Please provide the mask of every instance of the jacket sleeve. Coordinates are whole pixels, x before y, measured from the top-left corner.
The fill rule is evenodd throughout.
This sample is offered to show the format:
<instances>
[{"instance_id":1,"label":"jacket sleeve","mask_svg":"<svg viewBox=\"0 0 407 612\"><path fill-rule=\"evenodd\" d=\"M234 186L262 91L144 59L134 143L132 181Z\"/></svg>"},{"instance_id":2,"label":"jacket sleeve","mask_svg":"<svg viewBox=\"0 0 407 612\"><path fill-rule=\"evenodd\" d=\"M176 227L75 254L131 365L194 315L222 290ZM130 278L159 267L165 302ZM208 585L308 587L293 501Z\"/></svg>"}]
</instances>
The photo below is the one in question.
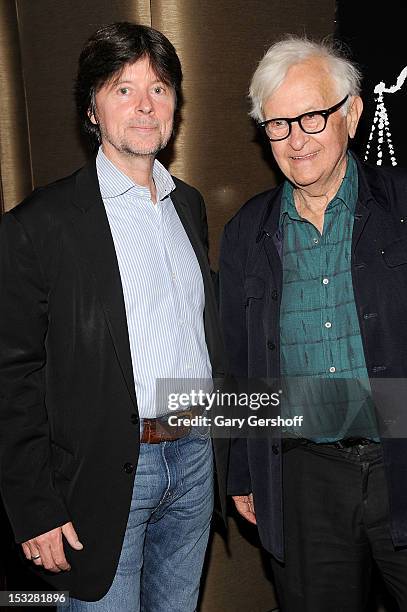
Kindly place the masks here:
<instances>
[{"instance_id":1,"label":"jacket sleeve","mask_svg":"<svg viewBox=\"0 0 407 612\"><path fill-rule=\"evenodd\" d=\"M248 374L247 359L247 338L244 285L244 277L242 263L237 256L237 243L235 223L236 219L225 228L222 238L220 253L219 278L220 304L221 320L229 373L237 379L246 379ZM227 484L227 492L231 495L242 495L250 493L252 489L248 460L247 438L231 438Z\"/></svg>"},{"instance_id":2,"label":"jacket sleeve","mask_svg":"<svg viewBox=\"0 0 407 612\"><path fill-rule=\"evenodd\" d=\"M50 428L47 416L45 384L46 376L46 338L48 323L48 290L46 280L33 244L23 226L13 213L8 213L3 218L0 228L0 490L17 542L23 542L63 524L70 520L64 504L53 484L50 450Z\"/></svg>"}]
</instances>

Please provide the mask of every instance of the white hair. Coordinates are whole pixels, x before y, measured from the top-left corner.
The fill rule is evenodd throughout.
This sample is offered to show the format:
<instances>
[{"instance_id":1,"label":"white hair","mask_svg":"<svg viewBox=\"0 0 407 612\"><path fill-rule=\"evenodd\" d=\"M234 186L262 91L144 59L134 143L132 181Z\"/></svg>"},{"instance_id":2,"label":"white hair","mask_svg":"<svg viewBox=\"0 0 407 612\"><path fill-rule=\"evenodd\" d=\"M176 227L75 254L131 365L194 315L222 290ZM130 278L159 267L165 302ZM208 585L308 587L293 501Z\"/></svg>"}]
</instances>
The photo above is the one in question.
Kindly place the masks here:
<instances>
[{"instance_id":1,"label":"white hair","mask_svg":"<svg viewBox=\"0 0 407 612\"><path fill-rule=\"evenodd\" d=\"M336 87L338 96L342 97L359 95L360 91L362 75L358 68L346 57L337 44L327 41L316 42L303 37L288 34L284 39L272 45L260 61L256 70L253 75L249 90L249 96L252 105L250 116L258 121L264 120L263 108L264 104L281 84L286 76L289 68L306 60L313 57L321 58L326 61L328 69ZM346 115L347 103L341 111Z\"/></svg>"}]
</instances>

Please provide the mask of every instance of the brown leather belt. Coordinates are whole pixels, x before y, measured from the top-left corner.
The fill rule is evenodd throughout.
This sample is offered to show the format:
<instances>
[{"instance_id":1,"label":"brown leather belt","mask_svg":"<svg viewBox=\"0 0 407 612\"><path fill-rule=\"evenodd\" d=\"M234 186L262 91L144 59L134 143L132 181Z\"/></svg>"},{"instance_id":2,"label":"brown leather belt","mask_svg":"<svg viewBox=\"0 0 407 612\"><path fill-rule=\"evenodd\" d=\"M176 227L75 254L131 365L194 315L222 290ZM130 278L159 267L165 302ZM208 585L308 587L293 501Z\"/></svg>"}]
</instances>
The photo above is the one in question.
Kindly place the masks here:
<instances>
[{"instance_id":1,"label":"brown leather belt","mask_svg":"<svg viewBox=\"0 0 407 612\"><path fill-rule=\"evenodd\" d=\"M171 416L177 417L177 420L192 418L195 416L201 415L204 410L202 406L198 406L185 411L174 412L158 418L143 418L143 430L140 442L142 443L155 444L163 442L176 440L187 436L191 430L191 425L180 423L176 425L170 425L167 419Z\"/></svg>"}]
</instances>

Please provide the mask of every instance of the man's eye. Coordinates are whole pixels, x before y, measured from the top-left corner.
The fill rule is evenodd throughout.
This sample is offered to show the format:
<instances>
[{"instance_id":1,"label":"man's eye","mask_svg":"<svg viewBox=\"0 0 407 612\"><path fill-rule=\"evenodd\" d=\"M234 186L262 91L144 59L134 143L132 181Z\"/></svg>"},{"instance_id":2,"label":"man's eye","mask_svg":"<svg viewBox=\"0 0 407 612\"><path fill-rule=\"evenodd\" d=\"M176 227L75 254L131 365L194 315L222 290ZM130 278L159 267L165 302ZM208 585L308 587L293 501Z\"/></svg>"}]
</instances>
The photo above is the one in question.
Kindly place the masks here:
<instances>
[{"instance_id":1,"label":"man's eye","mask_svg":"<svg viewBox=\"0 0 407 612\"><path fill-rule=\"evenodd\" d=\"M155 86L153 90L155 92L153 93L159 94L163 93L165 91L164 88L165 87L159 86Z\"/></svg>"},{"instance_id":2,"label":"man's eye","mask_svg":"<svg viewBox=\"0 0 407 612\"><path fill-rule=\"evenodd\" d=\"M119 89L119 93L122 95L127 95L129 92L129 88L127 87L122 87Z\"/></svg>"},{"instance_id":3,"label":"man's eye","mask_svg":"<svg viewBox=\"0 0 407 612\"><path fill-rule=\"evenodd\" d=\"M287 122L286 121L282 119L283 120L273 120L269 122L269 127L275 129L284 128L287 126Z\"/></svg>"}]
</instances>

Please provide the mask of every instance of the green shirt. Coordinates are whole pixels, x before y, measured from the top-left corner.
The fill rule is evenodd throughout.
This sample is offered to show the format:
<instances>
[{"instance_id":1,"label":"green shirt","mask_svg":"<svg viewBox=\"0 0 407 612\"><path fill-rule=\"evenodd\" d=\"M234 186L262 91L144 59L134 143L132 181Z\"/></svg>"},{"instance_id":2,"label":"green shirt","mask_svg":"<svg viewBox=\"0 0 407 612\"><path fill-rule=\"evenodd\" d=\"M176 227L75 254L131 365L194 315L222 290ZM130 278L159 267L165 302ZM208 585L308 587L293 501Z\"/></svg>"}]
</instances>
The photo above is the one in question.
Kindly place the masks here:
<instances>
[{"instance_id":1,"label":"green shirt","mask_svg":"<svg viewBox=\"0 0 407 612\"><path fill-rule=\"evenodd\" d=\"M338 191L326 208L322 236L313 224L300 217L296 209L293 196L293 186L287 180L283 188L280 224L284 239L283 260L283 290L280 316L281 372L284 379L282 402L282 417L305 416L301 427L285 427L285 436L300 436L320 442L329 442L349 437L365 437L377 439L377 429L353 291L351 272L351 250L354 216L358 194L358 174L355 160L348 154L346 174Z\"/></svg>"}]
</instances>

